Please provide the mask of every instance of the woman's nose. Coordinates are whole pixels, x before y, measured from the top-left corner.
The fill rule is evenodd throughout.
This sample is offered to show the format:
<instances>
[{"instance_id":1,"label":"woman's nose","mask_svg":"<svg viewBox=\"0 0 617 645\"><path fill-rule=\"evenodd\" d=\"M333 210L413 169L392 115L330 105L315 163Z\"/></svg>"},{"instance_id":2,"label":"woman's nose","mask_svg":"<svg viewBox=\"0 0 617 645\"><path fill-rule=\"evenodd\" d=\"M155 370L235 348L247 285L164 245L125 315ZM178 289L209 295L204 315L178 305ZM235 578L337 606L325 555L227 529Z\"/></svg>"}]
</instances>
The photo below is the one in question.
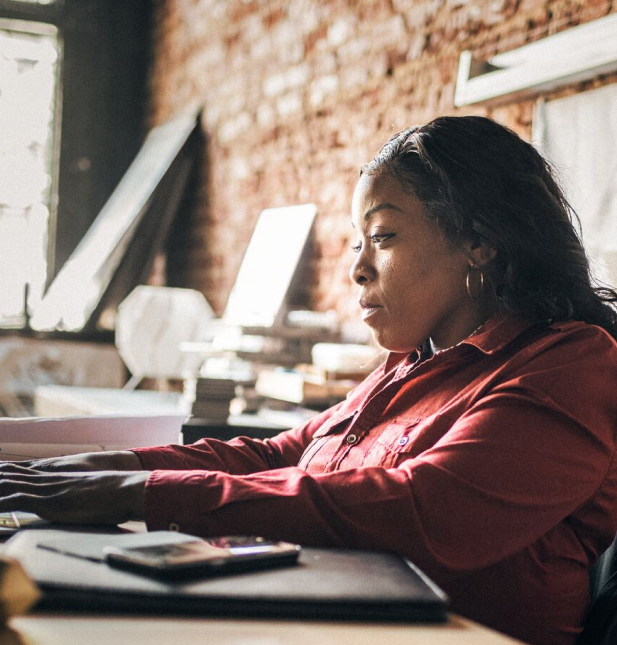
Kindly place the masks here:
<instances>
[{"instance_id":1,"label":"woman's nose","mask_svg":"<svg viewBox=\"0 0 617 645\"><path fill-rule=\"evenodd\" d=\"M359 285L363 284L374 278L375 272L371 265L367 262L364 254L360 253L352 265L349 272L350 278L353 282Z\"/></svg>"}]
</instances>

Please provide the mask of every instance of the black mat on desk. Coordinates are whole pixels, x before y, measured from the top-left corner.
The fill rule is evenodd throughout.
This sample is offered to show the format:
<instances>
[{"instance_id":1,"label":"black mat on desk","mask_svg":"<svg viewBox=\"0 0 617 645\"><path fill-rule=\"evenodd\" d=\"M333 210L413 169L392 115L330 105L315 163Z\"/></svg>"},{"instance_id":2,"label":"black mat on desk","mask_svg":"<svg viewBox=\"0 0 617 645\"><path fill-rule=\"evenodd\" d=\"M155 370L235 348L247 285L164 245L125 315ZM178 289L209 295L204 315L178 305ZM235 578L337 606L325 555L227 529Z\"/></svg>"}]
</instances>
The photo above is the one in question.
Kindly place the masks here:
<instances>
[{"instance_id":1,"label":"black mat on desk","mask_svg":"<svg viewBox=\"0 0 617 645\"><path fill-rule=\"evenodd\" d=\"M35 529L21 531L6 543L3 553L18 559L44 593L39 608L44 609L187 614L206 616L262 617L412 622L441 622L447 619L447 597L407 560L390 554L351 550L303 548L297 565L179 583L159 581L139 574L113 569L103 562L95 562L42 549L37 543L61 538L66 545L88 548L97 547L102 541L112 546L117 535L50 529Z\"/></svg>"}]
</instances>

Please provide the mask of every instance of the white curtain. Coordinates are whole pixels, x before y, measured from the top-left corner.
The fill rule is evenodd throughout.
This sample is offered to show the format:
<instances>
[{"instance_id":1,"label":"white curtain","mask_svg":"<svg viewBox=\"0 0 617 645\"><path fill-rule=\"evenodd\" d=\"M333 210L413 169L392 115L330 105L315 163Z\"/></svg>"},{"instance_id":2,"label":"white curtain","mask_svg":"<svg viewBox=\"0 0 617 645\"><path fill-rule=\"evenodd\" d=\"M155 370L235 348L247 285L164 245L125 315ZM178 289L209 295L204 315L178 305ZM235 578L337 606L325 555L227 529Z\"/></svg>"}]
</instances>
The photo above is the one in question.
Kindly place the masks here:
<instances>
[{"instance_id":1,"label":"white curtain","mask_svg":"<svg viewBox=\"0 0 617 645\"><path fill-rule=\"evenodd\" d=\"M570 202L581 220L584 244L591 259L596 277L606 283L617 287L617 83L553 101L538 104L534 118L534 143L555 166L561 183Z\"/></svg>"}]
</instances>

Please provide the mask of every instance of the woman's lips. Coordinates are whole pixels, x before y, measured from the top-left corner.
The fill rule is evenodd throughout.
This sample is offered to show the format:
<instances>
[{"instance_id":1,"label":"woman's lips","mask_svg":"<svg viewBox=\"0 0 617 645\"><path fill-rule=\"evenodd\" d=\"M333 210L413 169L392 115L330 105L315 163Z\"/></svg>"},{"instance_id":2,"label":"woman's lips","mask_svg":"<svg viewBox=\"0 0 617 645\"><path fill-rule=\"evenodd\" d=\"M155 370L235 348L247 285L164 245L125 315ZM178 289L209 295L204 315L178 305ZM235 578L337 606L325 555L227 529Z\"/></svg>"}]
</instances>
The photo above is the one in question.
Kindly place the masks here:
<instances>
[{"instance_id":1,"label":"woman's lips","mask_svg":"<svg viewBox=\"0 0 617 645\"><path fill-rule=\"evenodd\" d=\"M365 321L376 313L379 309L383 308L377 304L364 301L360 301L360 305L362 310L362 319Z\"/></svg>"}]
</instances>

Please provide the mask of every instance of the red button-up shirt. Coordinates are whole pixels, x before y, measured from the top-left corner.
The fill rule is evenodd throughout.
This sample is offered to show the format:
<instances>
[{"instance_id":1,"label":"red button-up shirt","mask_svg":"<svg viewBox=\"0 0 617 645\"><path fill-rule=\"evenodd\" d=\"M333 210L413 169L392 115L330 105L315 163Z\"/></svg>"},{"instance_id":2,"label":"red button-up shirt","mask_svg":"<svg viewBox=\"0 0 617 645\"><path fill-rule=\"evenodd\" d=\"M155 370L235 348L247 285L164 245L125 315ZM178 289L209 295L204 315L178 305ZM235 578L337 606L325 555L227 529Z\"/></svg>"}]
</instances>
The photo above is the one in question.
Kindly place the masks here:
<instances>
[{"instance_id":1,"label":"red button-up shirt","mask_svg":"<svg viewBox=\"0 0 617 645\"><path fill-rule=\"evenodd\" d=\"M617 420L617 343L600 328L576 322L534 327L512 318L497 317L462 344L424 360L415 352L409 355L392 355L341 403L300 427L263 441L239 437L227 443L206 439L191 445L135 450L146 469L153 470L146 487L146 519L149 530L175 528L198 535L255 534L311 545L369 548L396 552L413 560L451 596L453 610L535 645L572 645L589 601L588 566L610 544L617 530L617 466L614 461Z\"/></svg>"}]
</instances>

